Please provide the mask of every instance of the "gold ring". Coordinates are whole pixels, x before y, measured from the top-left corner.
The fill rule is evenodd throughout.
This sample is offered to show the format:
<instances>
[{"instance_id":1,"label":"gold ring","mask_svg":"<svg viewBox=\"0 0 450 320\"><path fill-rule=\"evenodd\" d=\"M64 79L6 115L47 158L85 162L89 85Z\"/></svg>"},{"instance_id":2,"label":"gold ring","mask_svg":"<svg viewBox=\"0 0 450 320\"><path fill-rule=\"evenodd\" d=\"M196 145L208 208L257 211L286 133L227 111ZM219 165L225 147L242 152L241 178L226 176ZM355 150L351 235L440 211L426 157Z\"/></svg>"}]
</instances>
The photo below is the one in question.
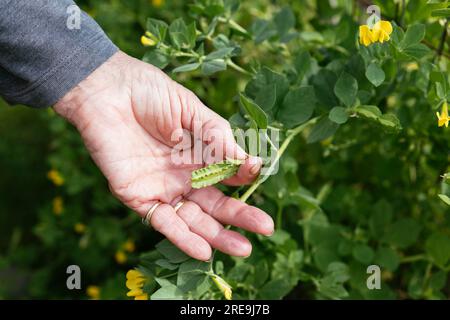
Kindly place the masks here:
<instances>
[{"instance_id":1,"label":"gold ring","mask_svg":"<svg viewBox=\"0 0 450 320\"><path fill-rule=\"evenodd\" d=\"M185 203L184 200L180 200L174 207L175 212L177 212L183 205Z\"/></svg>"},{"instance_id":2,"label":"gold ring","mask_svg":"<svg viewBox=\"0 0 450 320\"><path fill-rule=\"evenodd\" d=\"M145 225L150 227L151 225L150 221L153 214L159 205L163 203L159 201L158 201L151 207L147 213L143 219L142 217L142 223Z\"/></svg>"}]
</instances>

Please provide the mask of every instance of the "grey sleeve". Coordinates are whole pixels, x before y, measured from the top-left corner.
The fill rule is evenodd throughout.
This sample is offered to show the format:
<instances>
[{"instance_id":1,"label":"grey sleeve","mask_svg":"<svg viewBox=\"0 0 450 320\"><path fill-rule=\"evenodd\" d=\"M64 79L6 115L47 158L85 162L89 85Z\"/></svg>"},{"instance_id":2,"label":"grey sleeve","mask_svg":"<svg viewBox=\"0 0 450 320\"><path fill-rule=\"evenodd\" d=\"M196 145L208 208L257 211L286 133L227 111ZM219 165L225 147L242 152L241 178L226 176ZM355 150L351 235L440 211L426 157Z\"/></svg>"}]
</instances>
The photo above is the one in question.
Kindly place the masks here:
<instances>
[{"instance_id":1,"label":"grey sleeve","mask_svg":"<svg viewBox=\"0 0 450 320\"><path fill-rule=\"evenodd\" d=\"M23 104L35 107L44 107L52 105L56 102L109 58L118 50L101 29L86 13L82 12L78 21L77 8L72 0L0 0L0 95L8 102L12 104Z\"/></svg>"}]
</instances>

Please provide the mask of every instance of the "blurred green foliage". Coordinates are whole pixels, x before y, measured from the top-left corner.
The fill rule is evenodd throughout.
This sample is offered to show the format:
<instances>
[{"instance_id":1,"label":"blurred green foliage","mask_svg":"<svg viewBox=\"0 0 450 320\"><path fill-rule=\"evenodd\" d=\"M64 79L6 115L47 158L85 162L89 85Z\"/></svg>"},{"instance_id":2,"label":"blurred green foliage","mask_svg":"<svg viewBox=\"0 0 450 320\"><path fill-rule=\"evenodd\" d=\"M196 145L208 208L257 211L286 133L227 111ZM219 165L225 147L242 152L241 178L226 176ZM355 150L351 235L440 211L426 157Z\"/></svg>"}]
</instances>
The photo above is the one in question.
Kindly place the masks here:
<instances>
[{"instance_id":1,"label":"blurred green foliage","mask_svg":"<svg viewBox=\"0 0 450 320\"><path fill-rule=\"evenodd\" d=\"M159 65L202 98L205 103L229 120L234 127L265 127L265 122L285 133L313 117L321 118L294 138L281 159L279 172L258 188L247 201L269 212L275 218L277 230L272 237L249 235L254 247L252 255L246 259L233 258L217 253L211 264L198 263L187 258L165 241L154 247L162 238L142 227L137 216L122 206L109 194L107 183L93 164L74 129L50 111L0 107L0 159L2 171L0 179L0 297L39 298L85 298L87 286L99 286L99 295L91 294L91 298L126 298L125 271L135 266L150 279L144 289L154 298L222 298L222 294L212 281L212 273L221 277L233 287L233 298L269 299L290 298L325 299L353 298L374 299L447 299L450 294L448 274L450 270L450 215L445 200L450 194L446 178L440 177L448 171L450 137L446 128L438 128L436 115L445 100L450 100L449 63L449 42L442 40L447 2L422 0L378 1L384 20L392 21L394 28L391 41L366 48L357 43L357 28L367 20L366 8L358 1L343 0L331 1L244 1L236 11L237 1L204 0L188 1L109 0L101 1L85 0L78 3L98 21L119 47L127 53ZM155 34L154 21L147 21L148 17L165 21L169 29L167 36L154 47L144 48L138 41L146 30ZM82 269L82 292L65 289L66 266L77 263ZM382 272L382 290L368 290L366 267L371 264L380 265ZM55 176L63 179L62 186L54 185L45 177L51 169L53 182L61 184ZM239 107L239 92L251 102ZM188 31L194 21L198 34Z\"/></svg>"}]
</instances>

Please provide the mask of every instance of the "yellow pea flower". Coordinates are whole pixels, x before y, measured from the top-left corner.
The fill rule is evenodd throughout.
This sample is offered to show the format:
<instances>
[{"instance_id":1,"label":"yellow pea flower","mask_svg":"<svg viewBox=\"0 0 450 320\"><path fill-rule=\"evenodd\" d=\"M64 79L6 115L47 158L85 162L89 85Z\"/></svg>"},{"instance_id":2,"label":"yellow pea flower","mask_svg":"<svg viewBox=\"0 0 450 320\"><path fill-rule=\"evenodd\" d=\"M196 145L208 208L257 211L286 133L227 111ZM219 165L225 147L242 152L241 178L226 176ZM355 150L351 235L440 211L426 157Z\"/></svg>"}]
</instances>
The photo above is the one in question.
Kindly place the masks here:
<instances>
[{"instance_id":1,"label":"yellow pea flower","mask_svg":"<svg viewBox=\"0 0 450 320\"><path fill-rule=\"evenodd\" d=\"M146 31L145 35L141 36L141 44L148 47L150 46L154 46L157 44L158 40L151 32L147 31Z\"/></svg>"},{"instance_id":2,"label":"yellow pea flower","mask_svg":"<svg viewBox=\"0 0 450 320\"><path fill-rule=\"evenodd\" d=\"M54 214L59 216L64 210L63 200L62 197L58 196L52 200L52 210Z\"/></svg>"},{"instance_id":3,"label":"yellow pea flower","mask_svg":"<svg viewBox=\"0 0 450 320\"><path fill-rule=\"evenodd\" d=\"M85 225L82 223L76 223L74 226L74 228L75 232L80 234L84 233L86 229L86 225Z\"/></svg>"},{"instance_id":4,"label":"yellow pea flower","mask_svg":"<svg viewBox=\"0 0 450 320\"><path fill-rule=\"evenodd\" d=\"M445 125L445 127L448 127L450 119L448 113L448 105L446 100L443 104L441 111L441 113L440 115L438 111L436 114L438 119L438 126L441 127Z\"/></svg>"},{"instance_id":5,"label":"yellow pea flower","mask_svg":"<svg viewBox=\"0 0 450 320\"><path fill-rule=\"evenodd\" d=\"M382 43L386 41L390 40L390 36L393 32L393 28L390 22L381 20L381 21L376 22L372 30L375 39Z\"/></svg>"},{"instance_id":6,"label":"yellow pea flower","mask_svg":"<svg viewBox=\"0 0 450 320\"><path fill-rule=\"evenodd\" d=\"M123 249L128 252L134 252L135 250L135 244L133 240L129 239L123 244Z\"/></svg>"},{"instance_id":7,"label":"yellow pea flower","mask_svg":"<svg viewBox=\"0 0 450 320\"><path fill-rule=\"evenodd\" d=\"M129 270L126 275L126 286L129 290L129 291L126 296L132 297L136 300L148 300L148 294L144 293L142 289L146 281L148 281L148 280L142 273L137 270Z\"/></svg>"},{"instance_id":8,"label":"yellow pea flower","mask_svg":"<svg viewBox=\"0 0 450 320\"><path fill-rule=\"evenodd\" d=\"M164 0L151 0L152 5L155 7L160 7L164 4Z\"/></svg>"},{"instance_id":9,"label":"yellow pea flower","mask_svg":"<svg viewBox=\"0 0 450 320\"><path fill-rule=\"evenodd\" d=\"M212 280L223 294L226 300L232 300L232 287L222 278L216 275L212 275Z\"/></svg>"},{"instance_id":10,"label":"yellow pea flower","mask_svg":"<svg viewBox=\"0 0 450 320\"><path fill-rule=\"evenodd\" d=\"M115 259L118 264L124 264L127 260L127 255L122 250L118 250L115 254Z\"/></svg>"},{"instance_id":11,"label":"yellow pea flower","mask_svg":"<svg viewBox=\"0 0 450 320\"><path fill-rule=\"evenodd\" d=\"M58 186L62 186L64 183L64 179L60 173L55 169L51 169L47 174L47 178L51 181L52 181L54 185Z\"/></svg>"},{"instance_id":12,"label":"yellow pea flower","mask_svg":"<svg viewBox=\"0 0 450 320\"><path fill-rule=\"evenodd\" d=\"M363 25L359 27L359 33L360 43L364 45L364 46L368 46L372 43L376 41L374 41L374 36L370 28L366 25Z\"/></svg>"},{"instance_id":13,"label":"yellow pea flower","mask_svg":"<svg viewBox=\"0 0 450 320\"><path fill-rule=\"evenodd\" d=\"M99 286L89 285L86 290L86 292L87 296L94 300L98 300L100 297L100 288L98 287Z\"/></svg>"},{"instance_id":14,"label":"yellow pea flower","mask_svg":"<svg viewBox=\"0 0 450 320\"><path fill-rule=\"evenodd\" d=\"M392 34L393 30L392 24L388 21L380 20L373 25L373 28L371 28L367 25L361 25L359 28L359 38L360 44L365 45L363 46L368 46L373 43L378 42L382 43L386 41L390 40L390 35Z\"/></svg>"}]
</instances>

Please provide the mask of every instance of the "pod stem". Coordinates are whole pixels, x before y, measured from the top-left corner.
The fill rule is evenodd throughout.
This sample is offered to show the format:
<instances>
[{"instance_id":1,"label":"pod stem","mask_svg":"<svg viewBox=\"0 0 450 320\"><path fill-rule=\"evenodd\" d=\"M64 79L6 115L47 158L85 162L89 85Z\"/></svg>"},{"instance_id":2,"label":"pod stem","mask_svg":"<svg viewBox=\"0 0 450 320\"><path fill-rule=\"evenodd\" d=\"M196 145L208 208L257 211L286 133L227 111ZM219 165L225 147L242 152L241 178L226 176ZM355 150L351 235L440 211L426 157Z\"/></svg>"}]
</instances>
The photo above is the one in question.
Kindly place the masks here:
<instances>
[{"instance_id":1,"label":"pod stem","mask_svg":"<svg viewBox=\"0 0 450 320\"><path fill-rule=\"evenodd\" d=\"M254 193L261 184L266 181L276 168L282 156L293 139L296 136L300 133L307 127L312 124L316 123L319 117L317 117L310 120L305 123L298 126L293 129L288 131L288 134L286 138L283 142L281 146L277 151L276 156L274 160L269 167L264 175L265 176L259 176L255 181L238 200L243 201L241 202L246 202L250 196Z\"/></svg>"}]
</instances>

